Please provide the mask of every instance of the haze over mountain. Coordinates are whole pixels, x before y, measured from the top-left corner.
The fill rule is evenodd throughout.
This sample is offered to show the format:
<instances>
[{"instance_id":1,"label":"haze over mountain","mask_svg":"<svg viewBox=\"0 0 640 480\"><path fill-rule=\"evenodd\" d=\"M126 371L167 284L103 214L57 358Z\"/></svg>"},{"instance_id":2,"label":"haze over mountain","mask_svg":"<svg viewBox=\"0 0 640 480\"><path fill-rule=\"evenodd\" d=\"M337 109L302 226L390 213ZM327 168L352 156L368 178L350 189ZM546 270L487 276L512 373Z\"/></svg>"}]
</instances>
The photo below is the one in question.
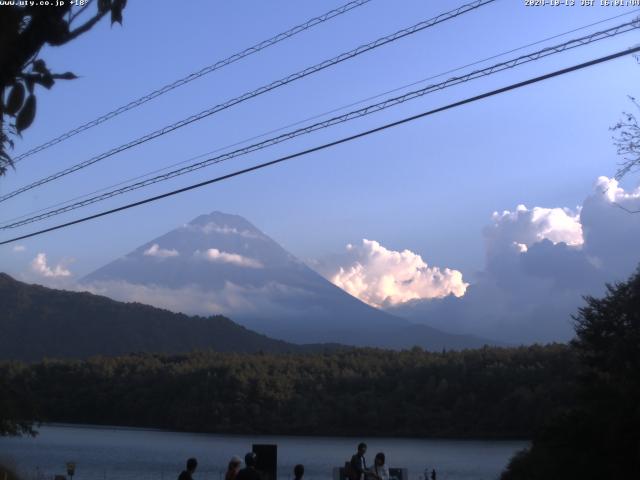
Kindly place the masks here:
<instances>
[{"instance_id":1,"label":"haze over mountain","mask_svg":"<svg viewBox=\"0 0 640 480\"><path fill-rule=\"evenodd\" d=\"M252 329L276 338L302 343L335 342L354 345L366 345L399 348L417 345L431 349L476 347L485 344L486 340L464 335L451 335L427 326L419 326L367 305L337 287L296 258L242 217L217 212L202 216L139 247L130 253L108 264L83 278L80 282L83 287L119 300L136 301L190 314L210 315L223 314Z\"/></svg>"},{"instance_id":2,"label":"haze over mountain","mask_svg":"<svg viewBox=\"0 0 640 480\"><path fill-rule=\"evenodd\" d=\"M84 358L97 355L118 355L141 352L158 353L184 353L196 350L211 350L223 352L298 352L315 350L324 347L307 346L303 347L272 339L249 330L222 316L200 317L191 317L144 305L131 303L127 304L84 292L63 291L20 282L0 272L0 359L35 361L45 358Z\"/></svg>"}]
</instances>

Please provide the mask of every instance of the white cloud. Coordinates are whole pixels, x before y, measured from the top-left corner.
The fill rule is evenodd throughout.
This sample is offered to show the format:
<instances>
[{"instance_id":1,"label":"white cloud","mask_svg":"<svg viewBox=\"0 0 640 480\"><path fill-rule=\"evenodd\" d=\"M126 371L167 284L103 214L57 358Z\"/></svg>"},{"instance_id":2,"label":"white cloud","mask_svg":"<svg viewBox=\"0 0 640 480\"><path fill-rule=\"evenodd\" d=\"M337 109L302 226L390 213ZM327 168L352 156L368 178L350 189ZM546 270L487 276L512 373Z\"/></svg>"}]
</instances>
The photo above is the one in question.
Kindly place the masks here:
<instances>
[{"instance_id":1,"label":"white cloud","mask_svg":"<svg viewBox=\"0 0 640 480\"><path fill-rule=\"evenodd\" d=\"M515 246L518 251L522 252L534 244L546 239L555 244L564 243L573 247L580 247L584 242L582 227L580 220L580 207L575 211L565 208L554 208L534 207L530 209L523 205L518 205L514 211L505 210L501 213L494 212L492 216L492 223L484 231L490 253L498 253L508 246Z\"/></svg>"},{"instance_id":2,"label":"white cloud","mask_svg":"<svg viewBox=\"0 0 640 480\"><path fill-rule=\"evenodd\" d=\"M408 250L400 252L386 249L376 241L363 239L361 246L347 245L349 265L340 267L334 275L330 276L330 280L337 286L370 305L378 307L394 305L417 299L441 298L450 295L458 297L464 295L468 284L463 281L461 271L428 266L421 256Z\"/></svg>"},{"instance_id":3,"label":"white cloud","mask_svg":"<svg viewBox=\"0 0 640 480\"><path fill-rule=\"evenodd\" d=\"M528 247L526 244L520 243L514 241L513 244L516 249L519 253L525 253L528 251Z\"/></svg>"},{"instance_id":4,"label":"white cloud","mask_svg":"<svg viewBox=\"0 0 640 480\"><path fill-rule=\"evenodd\" d=\"M235 227L231 227L227 225L220 225L215 222L209 222L204 224L198 225L188 224L183 227L193 230L199 231L205 234L217 233L225 235L238 235L247 238L260 238L260 236L255 233L245 229L241 230Z\"/></svg>"},{"instance_id":5,"label":"white cloud","mask_svg":"<svg viewBox=\"0 0 640 480\"><path fill-rule=\"evenodd\" d=\"M203 257L212 262L233 264L237 266L251 268L263 268L263 264L258 260L243 256L239 254L221 251L215 248L210 248L202 254ZM200 252L196 252L197 255Z\"/></svg>"},{"instance_id":6,"label":"white cloud","mask_svg":"<svg viewBox=\"0 0 640 480\"><path fill-rule=\"evenodd\" d=\"M611 179L605 176L600 176L596 181L595 187L609 203L616 203L622 206L629 207L629 209L634 209L640 205L640 185L633 191L627 192L619 186L619 182L615 179Z\"/></svg>"},{"instance_id":7,"label":"white cloud","mask_svg":"<svg viewBox=\"0 0 640 480\"><path fill-rule=\"evenodd\" d=\"M18 253L26 251L26 247L23 245L16 245L12 248L13 252L14 252Z\"/></svg>"},{"instance_id":8,"label":"white cloud","mask_svg":"<svg viewBox=\"0 0 640 480\"><path fill-rule=\"evenodd\" d=\"M65 277L69 277L71 273L68 269L64 268L62 264L57 264L53 268L48 265L46 255L45 253L38 253L36 257L32 260L31 265L32 270L36 273L44 277L51 278Z\"/></svg>"},{"instance_id":9,"label":"white cloud","mask_svg":"<svg viewBox=\"0 0 640 480\"><path fill-rule=\"evenodd\" d=\"M179 256L179 252L174 249L164 249L160 248L158 244L154 244L143 252L145 256L150 256L160 258L167 258Z\"/></svg>"}]
</instances>

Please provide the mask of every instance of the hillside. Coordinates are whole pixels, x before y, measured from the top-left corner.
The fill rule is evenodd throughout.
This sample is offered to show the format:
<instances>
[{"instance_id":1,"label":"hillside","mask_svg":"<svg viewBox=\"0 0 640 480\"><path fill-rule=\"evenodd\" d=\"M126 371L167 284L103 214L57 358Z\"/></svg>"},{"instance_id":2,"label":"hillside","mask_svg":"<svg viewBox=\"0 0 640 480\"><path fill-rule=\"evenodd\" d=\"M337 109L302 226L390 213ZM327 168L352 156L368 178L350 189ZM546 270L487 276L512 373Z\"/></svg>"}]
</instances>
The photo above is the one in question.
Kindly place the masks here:
<instances>
[{"instance_id":1,"label":"hillside","mask_svg":"<svg viewBox=\"0 0 640 480\"><path fill-rule=\"evenodd\" d=\"M294 352L303 348L283 341L274 340L245 328L222 316L201 317L184 315L137 303L122 303L94 294L58 290L22 283L0 272L0 359L11 359L33 361L47 357L66 358L84 358L95 355L118 355L135 352L174 353L198 350L213 350L221 352Z\"/></svg>"}]
</instances>

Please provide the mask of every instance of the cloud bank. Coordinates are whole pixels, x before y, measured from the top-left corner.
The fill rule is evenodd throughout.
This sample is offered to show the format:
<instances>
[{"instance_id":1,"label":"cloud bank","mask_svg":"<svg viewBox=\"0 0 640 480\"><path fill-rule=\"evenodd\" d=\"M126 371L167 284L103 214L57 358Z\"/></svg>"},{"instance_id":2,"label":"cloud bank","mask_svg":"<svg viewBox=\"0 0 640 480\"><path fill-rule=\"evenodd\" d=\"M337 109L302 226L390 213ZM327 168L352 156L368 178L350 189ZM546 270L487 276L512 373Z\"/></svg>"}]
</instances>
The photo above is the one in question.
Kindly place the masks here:
<instances>
[{"instance_id":1,"label":"cloud bank","mask_svg":"<svg viewBox=\"0 0 640 480\"><path fill-rule=\"evenodd\" d=\"M583 295L602 295L605 282L623 281L637 268L640 261L640 214L633 215L616 206L622 205L628 210L640 210L640 187L630 191L623 190L615 180L600 176L593 191L577 209L516 206L515 210L492 214L490 223L484 230L486 253L485 267L462 298L447 297L443 299L410 301L387 308L390 312L446 330L462 333L472 333L514 343L565 341L574 336L571 316L583 302Z\"/></svg>"},{"instance_id":2,"label":"cloud bank","mask_svg":"<svg viewBox=\"0 0 640 480\"><path fill-rule=\"evenodd\" d=\"M298 288L273 282L260 286L243 286L227 281L221 289L214 290L191 284L180 288L170 288L153 284L147 285L136 284L118 280L93 282L89 284L76 285L75 290L86 291L99 295L104 295L117 300L127 302L137 302L188 314L209 315L227 315L235 320L255 317L262 318L266 311L277 320L279 316L293 316L291 300L296 299L297 313L303 316L309 313L306 300L312 298L311 294L302 288Z\"/></svg>"}]
</instances>

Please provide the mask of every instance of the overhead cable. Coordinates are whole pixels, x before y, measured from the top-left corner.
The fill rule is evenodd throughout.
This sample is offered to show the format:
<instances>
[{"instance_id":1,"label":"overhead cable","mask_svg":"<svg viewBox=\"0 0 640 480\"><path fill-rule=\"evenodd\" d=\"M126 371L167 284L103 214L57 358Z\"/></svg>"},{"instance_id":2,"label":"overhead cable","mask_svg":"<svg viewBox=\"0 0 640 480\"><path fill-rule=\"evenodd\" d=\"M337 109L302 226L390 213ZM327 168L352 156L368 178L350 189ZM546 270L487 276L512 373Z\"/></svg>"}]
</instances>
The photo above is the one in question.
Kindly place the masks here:
<instances>
[{"instance_id":1,"label":"overhead cable","mask_svg":"<svg viewBox=\"0 0 640 480\"><path fill-rule=\"evenodd\" d=\"M297 137L375 113L421 97L430 93L493 74L541 59L545 57L589 44L640 28L640 21L635 20L614 27L534 52L456 77L416 90L322 121L262 141L233 151L216 156L149 178L58 208L53 208L43 213L0 226L0 230L12 229L36 222L80 208L179 176L269 147Z\"/></svg>"},{"instance_id":2,"label":"overhead cable","mask_svg":"<svg viewBox=\"0 0 640 480\"><path fill-rule=\"evenodd\" d=\"M112 214L166 198L255 171L332 147L364 137L444 111L458 107L542 81L596 65L640 51L640 45L589 61L516 83L434 109L396 121L346 137L292 154L246 168L178 189L91 215L2 241L0 241L0 245L22 240Z\"/></svg>"},{"instance_id":3,"label":"overhead cable","mask_svg":"<svg viewBox=\"0 0 640 480\"><path fill-rule=\"evenodd\" d=\"M140 106L162 95L204 76L279 43L285 40L363 5L372 0L355 0L307 21L288 30L256 44L248 48L216 62L186 76L172 82L143 96L64 133L17 156L13 160L14 164L24 159L72 137L82 132L108 121L125 112Z\"/></svg>"},{"instance_id":4,"label":"overhead cable","mask_svg":"<svg viewBox=\"0 0 640 480\"><path fill-rule=\"evenodd\" d=\"M366 44L280 79L257 89L234 98L150 133L79 163L0 196L0 203L18 195L85 168L121 152L154 139L248 100L298 80L382 46L431 27L491 3L497 0L477 0L444 13Z\"/></svg>"}]
</instances>

